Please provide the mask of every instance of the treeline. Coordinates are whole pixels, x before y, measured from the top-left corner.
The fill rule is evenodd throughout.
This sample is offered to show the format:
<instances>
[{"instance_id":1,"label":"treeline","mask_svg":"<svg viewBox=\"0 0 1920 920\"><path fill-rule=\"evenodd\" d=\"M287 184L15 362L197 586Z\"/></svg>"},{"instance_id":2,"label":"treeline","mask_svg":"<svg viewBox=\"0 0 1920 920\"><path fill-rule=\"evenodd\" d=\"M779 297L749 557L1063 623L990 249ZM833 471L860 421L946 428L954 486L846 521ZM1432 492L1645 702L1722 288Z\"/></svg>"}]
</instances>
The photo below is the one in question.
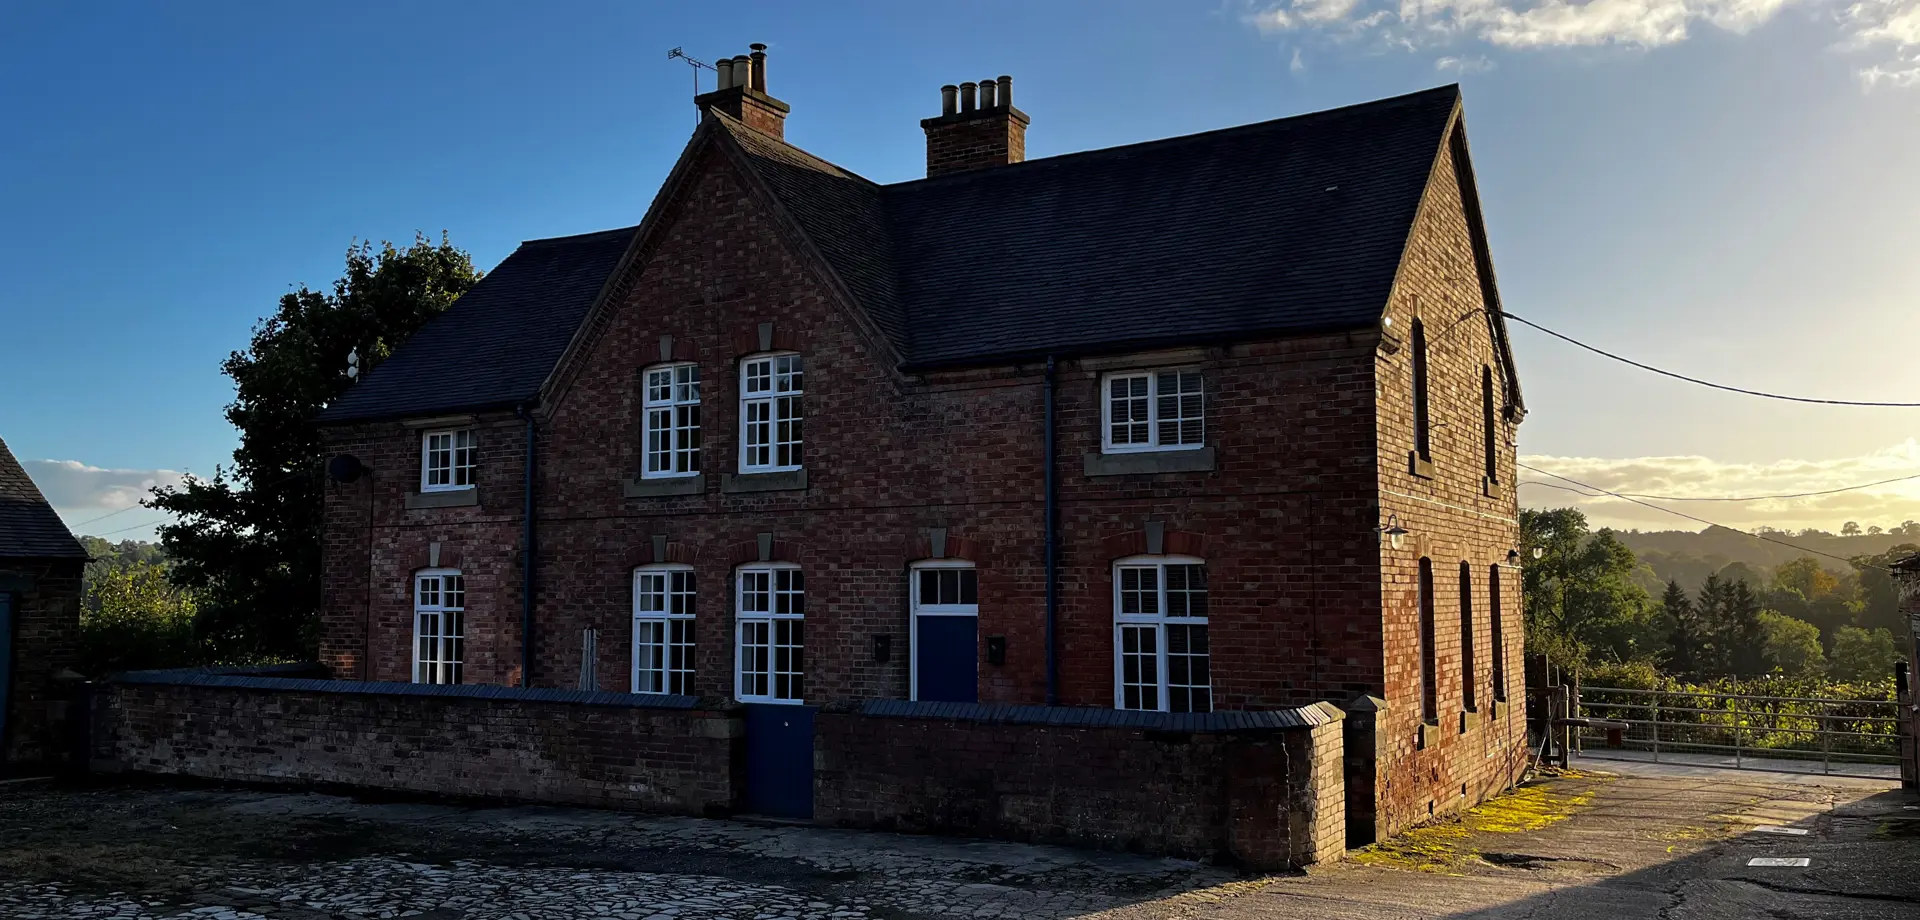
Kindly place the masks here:
<instances>
[{"instance_id":1,"label":"treeline","mask_svg":"<svg viewBox=\"0 0 1920 920\"><path fill-rule=\"evenodd\" d=\"M1889 677L1903 635L1896 588L1884 569L1889 562L1920 551L1920 546L1902 544L1854 558L1846 571L1836 573L1811 556L1796 557L1769 568L1734 560L1705 573L1692 588L1676 577L1662 581L1614 531L1592 531L1583 513L1570 508L1522 511L1523 543L1542 554L1524 564L1525 604L1530 649L1591 670L1632 666L1690 678L1755 678L1767 675L1847 681L1876 681Z\"/></svg>"}]
</instances>

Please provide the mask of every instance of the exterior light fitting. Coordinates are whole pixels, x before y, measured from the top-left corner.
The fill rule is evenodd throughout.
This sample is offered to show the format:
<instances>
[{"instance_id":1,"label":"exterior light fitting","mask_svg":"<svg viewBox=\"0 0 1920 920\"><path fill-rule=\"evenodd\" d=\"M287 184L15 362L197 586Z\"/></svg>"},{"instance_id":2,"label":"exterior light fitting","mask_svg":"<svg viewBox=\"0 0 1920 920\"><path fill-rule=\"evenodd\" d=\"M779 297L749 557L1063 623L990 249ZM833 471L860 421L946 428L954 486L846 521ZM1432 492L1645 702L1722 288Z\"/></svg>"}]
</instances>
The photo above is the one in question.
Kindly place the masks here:
<instances>
[{"instance_id":1,"label":"exterior light fitting","mask_svg":"<svg viewBox=\"0 0 1920 920\"><path fill-rule=\"evenodd\" d=\"M1399 525L1397 519L1397 514L1390 514L1386 523L1380 527L1376 528L1376 532L1380 535L1383 542L1387 543L1395 550L1402 548L1405 536L1410 532Z\"/></svg>"}]
</instances>

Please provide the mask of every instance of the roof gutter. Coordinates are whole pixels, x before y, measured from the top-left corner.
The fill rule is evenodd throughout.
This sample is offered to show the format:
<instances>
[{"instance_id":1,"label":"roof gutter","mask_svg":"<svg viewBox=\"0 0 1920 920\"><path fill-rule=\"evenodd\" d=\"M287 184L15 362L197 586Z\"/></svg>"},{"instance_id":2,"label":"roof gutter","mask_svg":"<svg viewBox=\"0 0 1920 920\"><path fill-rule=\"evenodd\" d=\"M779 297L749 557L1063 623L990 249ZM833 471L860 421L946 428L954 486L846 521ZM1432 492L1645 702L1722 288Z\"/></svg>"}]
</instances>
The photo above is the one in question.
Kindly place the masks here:
<instances>
[{"instance_id":1,"label":"roof gutter","mask_svg":"<svg viewBox=\"0 0 1920 920\"><path fill-rule=\"evenodd\" d=\"M515 416L525 421L524 501L522 642L521 657L521 688L531 688L531 672L533 664L533 624L535 600L537 555L536 550L535 492L536 474L536 423L528 403L524 402L515 407Z\"/></svg>"}]
</instances>

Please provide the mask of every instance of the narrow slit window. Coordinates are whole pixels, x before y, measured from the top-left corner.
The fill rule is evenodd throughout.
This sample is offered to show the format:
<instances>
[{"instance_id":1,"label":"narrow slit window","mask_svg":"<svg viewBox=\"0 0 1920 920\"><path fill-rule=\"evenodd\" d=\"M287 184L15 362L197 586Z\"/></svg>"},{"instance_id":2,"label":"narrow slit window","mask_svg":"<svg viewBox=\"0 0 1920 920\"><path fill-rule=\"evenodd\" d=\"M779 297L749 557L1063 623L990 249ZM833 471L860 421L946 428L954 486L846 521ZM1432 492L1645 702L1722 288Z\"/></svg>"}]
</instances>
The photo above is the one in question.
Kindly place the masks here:
<instances>
[{"instance_id":1,"label":"narrow slit window","mask_svg":"<svg viewBox=\"0 0 1920 920\"><path fill-rule=\"evenodd\" d=\"M1410 334L1411 346L1414 449L1421 460L1431 461L1428 394L1428 367L1427 344L1423 324L1418 320L1413 320Z\"/></svg>"},{"instance_id":2,"label":"narrow slit window","mask_svg":"<svg viewBox=\"0 0 1920 920\"><path fill-rule=\"evenodd\" d=\"M1418 588L1421 713L1423 721L1436 724L1438 719L1436 661L1434 644L1435 640L1434 584L1431 560L1422 557L1419 561Z\"/></svg>"},{"instance_id":3,"label":"narrow slit window","mask_svg":"<svg viewBox=\"0 0 1920 920\"><path fill-rule=\"evenodd\" d=\"M1475 631L1470 564L1464 561L1459 566L1461 666L1462 706L1467 711L1476 711Z\"/></svg>"},{"instance_id":4,"label":"narrow slit window","mask_svg":"<svg viewBox=\"0 0 1920 920\"><path fill-rule=\"evenodd\" d=\"M1489 483L1498 482L1497 422L1496 417L1493 377L1491 367L1483 366L1482 387L1482 399L1484 446L1484 474Z\"/></svg>"},{"instance_id":5,"label":"narrow slit window","mask_svg":"<svg viewBox=\"0 0 1920 920\"><path fill-rule=\"evenodd\" d=\"M1496 563L1489 568L1489 620L1491 631L1491 688L1494 700L1502 702L1507 701L1506 669L1506 657L1502 619L1501 566Z\"/></svg>"}]
</instances>

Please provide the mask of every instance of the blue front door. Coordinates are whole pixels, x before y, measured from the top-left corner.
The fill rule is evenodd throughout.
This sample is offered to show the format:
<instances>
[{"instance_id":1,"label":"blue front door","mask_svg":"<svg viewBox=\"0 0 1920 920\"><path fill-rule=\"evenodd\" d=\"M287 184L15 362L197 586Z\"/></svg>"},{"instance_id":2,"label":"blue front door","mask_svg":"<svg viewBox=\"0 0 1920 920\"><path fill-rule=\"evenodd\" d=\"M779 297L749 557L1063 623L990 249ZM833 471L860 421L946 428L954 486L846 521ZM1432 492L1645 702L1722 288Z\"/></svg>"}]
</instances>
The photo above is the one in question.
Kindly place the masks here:
<instances>
[{"instance_id":1,"label":"blue front door","mask_svg":"<svg viewBox=\"0 0 1920 920\"><path fill-rule=\"evenodd\" d=\"M814 709L803 705L747 704L745 708L746 787L745 806L750 813L793 819L811 819L813 815L814 745Z\"/></svg>"},{"instance_id":2,"label":"blue front door","mask_svg":"<svg viewBox=\"0 0 1920 920\"><path fill-rule=\"evenodd\" d=\"M14 633L13 614L13 595L0 591L0 760L4 760L8 737L7 732L8 715L10 710L10 694L13 662L12 639Z\"/></svg>"},{"instance_id":3,"label":"blue front door","mask_svg":"<svg viewBox=\"0 0 1920 920\"><path fill-rule=\"evenodd\" d=\"M978 702L978 678L977 616L920 614L916 619L914 658L915 700L933 702Z\"/></svg>"}]
</instances>

